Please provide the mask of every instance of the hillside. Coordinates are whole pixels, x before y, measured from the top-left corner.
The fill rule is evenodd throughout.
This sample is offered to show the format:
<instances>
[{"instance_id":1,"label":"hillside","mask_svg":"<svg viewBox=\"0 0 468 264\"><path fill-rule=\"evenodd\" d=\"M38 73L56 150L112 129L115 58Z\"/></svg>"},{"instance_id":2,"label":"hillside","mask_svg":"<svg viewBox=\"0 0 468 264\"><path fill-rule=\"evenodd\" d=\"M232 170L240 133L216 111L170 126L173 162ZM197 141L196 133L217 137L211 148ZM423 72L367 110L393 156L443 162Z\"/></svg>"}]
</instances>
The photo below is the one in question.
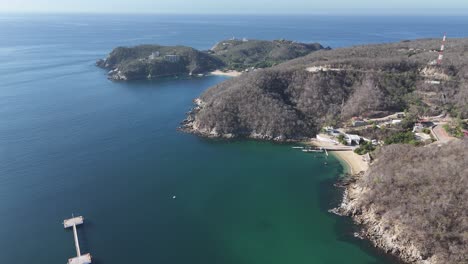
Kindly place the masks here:
<instances>
[{"instance_id":1,"label":"hillside","mask_svg":"<svg viewBox=\"0 0 468 264\"><path fill-rule=\"evenodd\" d=\"M352 216L358 223L363 225L363 236L368 238L381 248L400 256L404 260L410 263L433 264L457 264L468 263L468 140L463 141L455 141L443 146L434 145L418 148L407 145L391 145L380 150L375 161L367 172L348 187L341 209L342 213Z\"/></svg>"},{"instance_id":2,"label":"hillside","mask_svg":"<svg viewBox=\"0 0 468 264\"><path fill-rule=\"evenodd\" d=\"M440 41L428 39L387 44L358 46L333 50L321 50L300 58L289 61L268 69L259 70L222 83L209 89L196 100L197 105L184 123L184 130L207 136L220 137L245 137L280 140L298 140L314 136L320 127L326 124L336 124L347 118L354 116L378 116L384 113L409 110L421 115L434 115L448 111L452 116L468 118L468 55L468 39L451 39L447 41L445 58L442 65L434 65L433 61L437 58Z\"/></svg>"},{"instance_id":3,"label":"hillside","mask_svg":"<svg viewBox=\"0 0 468 264\"><path fill-rule=\"evenodd\" d=\"M208 51L200 51L189 47L181 46L142 45L134 47L119 47L115 49L104 59L98 60L96 64L100 67L110 71L108 75L110 79L127 81L131 80L152 79L169 76L204 74L217 70L237 70L242 71L250 68L262 68L269 67L284 61L304 56L312 52L324 48L319 44L306 44L289 41L269 41L251 40L247 41L237 40L227 40L219 43L212 49Z\"/></svg>"},{"instance_id":4,"label":"hillside","mask_svg":"<svg viewBox=\"0 0 468 264\"><path fill-rule=\"evenodd\" d=\"M301 57L323 48L320 44L316 43L310 44L301 43L285 40L266 41L262 40L225 40L217 43L209 52L223 61L228 69L235 70L243 70L251 67L258 68L265 68L273 66L285 61Z\"/></svg>"},{"instance_id":5,"label":"hillside","mask_svg":"<svg viewBox=\"0 0 468 264\"><path fill-rule=\"evenodd\" d=\"M109 74L109 78L115 80L128 80L151 79L168 76L197 74L211 71L224 66L224 63L217 58L189 47L176 46L142 45L130 48L124 47L119 47L113 50L106 59L97 61L97 66L110 70Z\"/></svg>"}]
</instances>

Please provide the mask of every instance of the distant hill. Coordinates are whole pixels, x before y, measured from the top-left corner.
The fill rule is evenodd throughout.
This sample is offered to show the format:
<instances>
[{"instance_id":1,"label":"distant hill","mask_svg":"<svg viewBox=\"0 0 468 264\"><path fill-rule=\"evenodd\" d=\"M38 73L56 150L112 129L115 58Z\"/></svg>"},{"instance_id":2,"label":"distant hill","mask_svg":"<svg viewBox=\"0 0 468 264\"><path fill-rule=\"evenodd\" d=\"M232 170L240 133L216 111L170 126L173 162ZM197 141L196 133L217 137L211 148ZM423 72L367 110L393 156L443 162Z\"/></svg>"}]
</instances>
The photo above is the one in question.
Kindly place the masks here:
<instances>
[{"instance_id":1,"label":"distant hill","mask_svg":"<svg viewBox=\"0 0 468 264\"><path fill-rule=\"evenodd\" d=\"M97 66L110 70L109 74L109 78L115 80L122 80L126 81L130 80L153 79L168 76L203 74L216 70L235 70L242 71L250 68L263 68L272 66L284 61L306 55L312 52L324 48L319 44L305 44L281 40L276 41L246 40L228 40L219 42L213 49L206 51L200 51L189 47L181 46L142 45L134 47L119 47L113 50L107 58L96 61Z\"/></svg>"},{"instance_id":2,"label":"distant hill","mask_svg":"<svg viewBox=\"0 0 468 264\"><path fill-rule=\"evenodd\" d=\"M334 124L352 116L373 116L383 113L410 110L422 115L436 115L442 112L448 112L455 117L468 118L468 39L448 39L443 65L435 65L434 61L438 55L440 40L428 39L387 44L358 46L333 50L321 50L267 69L259 70L224 82L209 89L197 100L198 104L183 126L186 130L208 136L219 137L245 137L281 140L297 140L315 136L319 128L326 124ZM225 53L230 54L232 50Z\"/></svg>"},{"instance_id":3,"label":"distant hill","mask_svg":"<svg viewBox=\"0 0 468 264\"><path fill-rule=\"evenodd\" d=\"M134 47L119 47L113 50L106 59L97 61L97 65L103 68L110 70L109 75L109 79L120 80L132 80L151 79L168 76L196 74L204 73L221 68L225 65L220 59L208 54L189 47L181 46L142 45Z\"/></svg>"},{"instance_id":4,"label":"distant hill","mask_svg":"<svg viewBox=\"0 0 468 264\"><path fill-rule=\"evenodd\" d=\"M237 40L225 40L218 43L210 50L212 54L221 59L226 64L227 68L234 70L243 70L250 67L259 68L265 68L273 66L285 61L304 56L318 50L323 49L323 46L318 43L309 44L301 43L285 40L266 41L262 40Z\"/></svg>"}]
</instances>

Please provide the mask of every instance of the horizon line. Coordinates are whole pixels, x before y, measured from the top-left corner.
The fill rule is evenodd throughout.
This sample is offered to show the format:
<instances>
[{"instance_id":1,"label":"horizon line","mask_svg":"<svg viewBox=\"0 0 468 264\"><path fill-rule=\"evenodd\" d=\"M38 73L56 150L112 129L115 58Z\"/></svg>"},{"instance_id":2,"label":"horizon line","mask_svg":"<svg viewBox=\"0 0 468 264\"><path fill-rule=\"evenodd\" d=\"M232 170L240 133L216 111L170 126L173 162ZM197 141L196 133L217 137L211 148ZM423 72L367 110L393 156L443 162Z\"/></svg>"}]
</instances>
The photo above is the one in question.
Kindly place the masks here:
<instances>
[{"instance_id":1,"label":"horizon line","mask_svg":"<svg viewBox=\"0 0 468 264\"><path fill-rule=\"evenodd\" d=\"M429 16L468 15L468 8L445 8L441 9L435 8L427 8L423 9L413 8L394 8L390 9L376 8L322 8L309 12L236 12L185 12L165 11L153 12L125 11L121 12L105 11L75 11L69 10L53 11L31 10L21 10L4 11L0 10L0 15L31 15L29 14L46 15L70 14L85 15L89 14L92 15L211 15L215 16L228 15L236 15L240 16L245 15L316 15L331 15L368 16L379 16L383 15L402 16L409 16L414 15Z\"/></svg>"}]
</instances>

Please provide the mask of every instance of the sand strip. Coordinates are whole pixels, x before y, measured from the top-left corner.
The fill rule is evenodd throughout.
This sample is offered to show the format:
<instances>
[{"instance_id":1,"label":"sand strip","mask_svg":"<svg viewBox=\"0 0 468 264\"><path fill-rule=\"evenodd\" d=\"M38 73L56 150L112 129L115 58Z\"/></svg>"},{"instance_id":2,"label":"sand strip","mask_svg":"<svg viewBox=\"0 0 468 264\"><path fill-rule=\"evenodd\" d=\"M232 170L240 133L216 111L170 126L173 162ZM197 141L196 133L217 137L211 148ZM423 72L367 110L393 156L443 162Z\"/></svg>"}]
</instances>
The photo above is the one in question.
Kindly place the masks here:
<instances>
[{"instance_id":1,"label":"sand strip","mask_svg":"<svg viewBox=\"0 0 468 264\"><path fill-rule=\"evenodd\" d=\"M328 153L334 155L341 161L346 165L347 172L352 174L356 174L362 171L366 171L370 165L365 161L364 161L363 157L355 153L351 150L347 151L329 151ZM337 145L332 142L316 140L315 139L308 142L304 142L307 144L312 145L319 147L336 147Z\"/></svg>"},{"instance_id":2,"label":"sand strip","mask_svg":"<svg viewBox=\"0 0 468 264\"><path fill-rule=\"evenodd\" d=\"M236 77L241 75L243 73L236 71L226 71L226 72L219 70L217 70L212 72L209 74L214 75L223 76Z\"/></svg>"}]
</instances>

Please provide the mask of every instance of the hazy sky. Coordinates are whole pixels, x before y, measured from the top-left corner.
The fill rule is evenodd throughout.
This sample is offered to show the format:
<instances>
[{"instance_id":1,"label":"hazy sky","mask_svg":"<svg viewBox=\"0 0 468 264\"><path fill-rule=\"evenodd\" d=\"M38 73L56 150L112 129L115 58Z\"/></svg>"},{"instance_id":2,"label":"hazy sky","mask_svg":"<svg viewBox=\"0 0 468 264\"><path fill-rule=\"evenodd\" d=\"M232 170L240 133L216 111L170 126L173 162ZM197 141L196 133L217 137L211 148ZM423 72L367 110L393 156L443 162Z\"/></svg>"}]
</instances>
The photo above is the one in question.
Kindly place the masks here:
<instances>
[{"instance_id":1,"label":"hazy sky","mask_svg":"<svg viewBox=\"0 0 468 264\"><path fill-rule=\"evenodd\" d=\"M433 13L439 8L446 8L443 12L448 13L453 12L462 13L468 10L468 0L318 0L205 0L0 0L0 13L19 12L69 12L124 13L239 13L324 13L329 11L335 13L384 13L394 13L398 12L409 13Z\"/></svg>"}]
</instances>

